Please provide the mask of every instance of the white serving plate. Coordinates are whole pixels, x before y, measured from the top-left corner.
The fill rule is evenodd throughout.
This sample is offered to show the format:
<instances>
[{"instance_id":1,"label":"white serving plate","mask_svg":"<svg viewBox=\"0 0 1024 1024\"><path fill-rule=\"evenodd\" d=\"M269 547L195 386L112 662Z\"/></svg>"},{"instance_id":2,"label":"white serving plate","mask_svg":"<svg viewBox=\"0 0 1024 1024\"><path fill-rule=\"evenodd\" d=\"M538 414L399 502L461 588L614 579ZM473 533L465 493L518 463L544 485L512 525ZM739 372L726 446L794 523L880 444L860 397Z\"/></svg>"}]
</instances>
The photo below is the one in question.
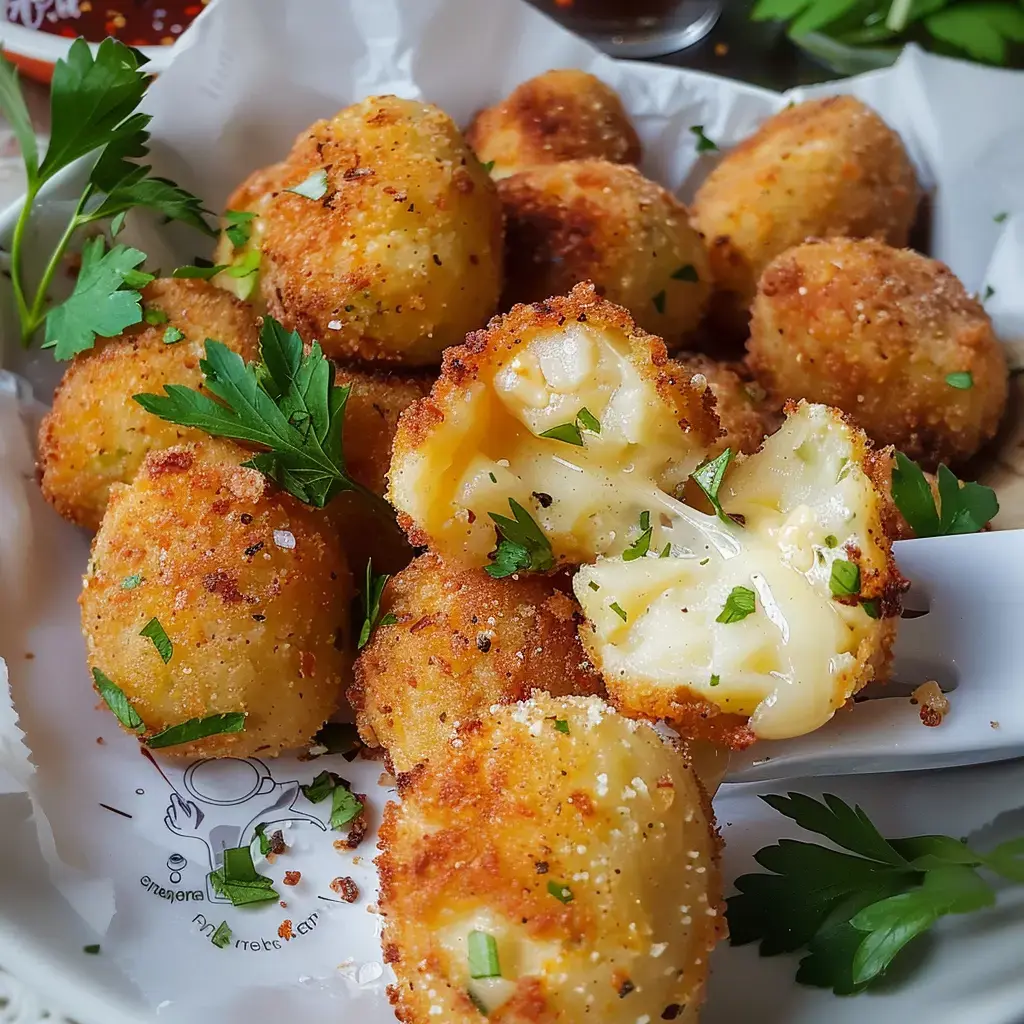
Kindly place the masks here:
<instances>
[{"instance_id":1,"label":"white serving plate","mask_svg":"<svg viewBox=\"0 0 1024 1024\"><path fill-rule=\"evenodd\" d=\"M315 823L294 824L303 873L359 873L366 893L358 906L325 910L315 933L283 949L216 950L197 933L195 902L167 902L154 890L198 892L202 885L203 843L164 822L171 790L205 805L211 825L236 828L240 806L282 794L290 782L331 766L358 780L379 812L387 796L374 763L225 765L213 785L236 788L230 803L182 768L159 777L108 715L97 713L86 673L75 604L89 541L47 509L29 481L26 491L34 525L32 586L25 592L0 592L0 642L10 665L15 704L38 770L26 783L48 821L33 820L30 797L17 791L0 798L0 961L82 1024L215 1019L220 1024L265 1024L282 1019L364 1019L367 1024L391 1024L376 942L369 863L339 865ZM786 98L741 84L670 68L612 62L513 0L346 0L311 0L287 7L271 0L219 0L184 40L150 95L156 167L201 194L215 210L248 170L279 157L302 126L368 93L391 91L432 99L463 124L477 107L495 101L521 80L553 66L588 67L621 91L646 145L645 171L688 197L710 164L694 155L688 126L699 124L725 147L745 136ZM902 131L927 183L938 187L935 248L974 289L1003 275L1009 284L993 312L1002 330L1024 323L1024 301L1009 289L1024 248L1014 217L996 227L995 212L1024 210L1019 171L1024 124L1024 81L1006 74L913 54L902 66L832 90L857 90ZM944 923L922 970L875 993L847 1000L792 984L796 959L759 960L753 948L717 950L705 1024L896 1023L925 1012L935 1024L1020 1024L1024 1019L1024 980L1018 966L1024 935L1021 894L1010 892L994 912ZM1024 763L952 771L724 787L715 803L726 839L725 878L753 869L752 852L795 830L755 798L759 792L828 790L861 802L885 832L971 834L1021 803ZM189 259L204 243L184 228L155 233L151 225L131 223L127 235L164 268ZM59 373L48 355L23 357L12 343L9 296L0 288L3 364L22 372L44 399ZM41 203L33 244L38 255L60 225L73 174ZM216 908L238 935L273 935L280 913ZM190 865L177 883L167 853L186 854ZM994 90L1000 96L999 132L986 117ZM6 733L0 700L0 795ZM1021 816L998 823L1007 833L1024 831ZM84 957L81 947L100 938L103 955ZM12 640L10 629L22 614L27 634ZM313 890L295 896L296 906L313 907ZM132 815L131 820L98 808L100 801ZM11 229L11 211L0 219L0 238ZM111 896L118 910L108 926Z\"/></svg>"}]
</instances>

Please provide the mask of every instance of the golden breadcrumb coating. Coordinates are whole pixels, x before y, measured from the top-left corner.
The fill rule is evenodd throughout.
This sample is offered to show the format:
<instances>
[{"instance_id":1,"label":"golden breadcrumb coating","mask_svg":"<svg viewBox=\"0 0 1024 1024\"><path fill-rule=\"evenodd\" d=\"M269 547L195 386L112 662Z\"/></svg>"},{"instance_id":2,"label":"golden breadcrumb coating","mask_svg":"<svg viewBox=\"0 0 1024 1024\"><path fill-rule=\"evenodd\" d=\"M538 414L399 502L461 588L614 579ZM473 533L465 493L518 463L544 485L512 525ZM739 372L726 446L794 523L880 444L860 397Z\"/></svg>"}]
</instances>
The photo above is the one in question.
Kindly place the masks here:
<instances>
[{"instance_id":1,"label":"golden breadcrumb coating","mask_svg":"<svg viewBox=\"0 0 1024 1024\"><path fill-rule=\"evenodd\" d=\"M717 494L729 521L681 509L675 522L652 521L653 534L646 557L604 559L580 569L572 583L589 623L580 629L584 645L603 674L613 701L626 713L669 720L685 735L743 748L756 738L783 739L818 729L866 683L886 677L904 583L891 554L892 508L885 486L890 474L889 453L873 453L864 434L835 409L803 403L791 406L785 424L755 453L728 467Z\"/></svg>"},{"instance_id":2,"label":"golden breadcrumb coating","mask_svg":"<svg viewBox=\"0 0 1024 1024\"><path fill-rule=\"evenodd\" d=\"M380 607L382 616L395 616L394 624L380 625L355 664L355 685L347 692L363 739L368 745L385 747L395 771L406 772L442 751L458 723L480 717L491 705L524 699L536 688L557 696L603 694L604 685L584 653L576 629L582 619L567 579L523 573L495 580L481 569L454 570L430 553L422 555L387 584Z\"/></svg>"},{"instance_id":3,"label":"golden breadcrumb coating","mask_svg":"<svg viewBox=\"0 0 1024 1024\"><path fill-rule=\"evenodd\" d=\"M579 69L550 70L521 84L502 102L477 113L467 131L467 140L483 164L491 164L490 173L497 179L530 167L574 159L596 158L614 163L637 164L641 157L641 144L617 93L594 76Z\"/></svg>"},{"instance_id":4,"label":"golden breadcrumb coating","mask_svg":"<svg viewBox=\"0 0 1024 1024\"><path fill-rule=\"evenodd\" d=\"M687 352L678 354L672 361L690 375L690 383L700 387L702 377L715 399L715 408L723 433L711 448L710 454L716 455L729 446L735 453L751 454L759 447L766 436L778 428L782 418L774 403L768 401L763 387L741 375L742 369L698 353Z\"/></svg>"},{"instance_id":5,"label":"golden breadcrumb coating","mask_svg":"<svg viewBox=\"0 0 1024 1024\"><path fill-rule=\"evenodd\" d=\"M568 292L578 282L591 281L603 297L626 308L640 327L664 339L669 348L675 347L698 327L710 293L711 276L706 248L699 234L690 226L688 210L661 186L643 177L635 168L594 160L578 160L525 170L498 183L506 218L506 278L503 307L518 302L532 302Z\"/></svg>"},{"instance_id":6,"label":"golden breadcrumb coating","mask_svg":"<svg viewBox=\"0 0 1024 1024\"><path fill-rule=\"evenodd\" d=\"M262 203L260 287L269 312L308 340L317 339L328 356L417 365L436 364L444 347L461 342L466 333L483 325L496 309L502 277L502 216L495 186L448 116L432 105L390 96L371 97L340 111L332 120L316 122L297 139L273 193ZM310 198L288 190L309 185L321 198Z\"/></svg>"},{"instance_id":7,"label":"golden breadcrumb coating","mask_svg":"<svg viewBox=\"0 0 1024 1024\"><path fill-rule=\"evenodd\" d=\"M898 250L873 240L832 239L799 245L773 261L761 279L752 314L749 364L760 382L775 398L804 398L833 405L849 413L877 444L891 444L931 469L941 462L961 464L995 435L1008 399L1008 374L1005 353L981 304L969 296L949 267L909 250Z\"/></svg>"},{"instance_id":8,"label":"golden breadcrumb coating","mask_svg":"<svg viewBox=\"0 0 1024 1024\"><path fill-rule=\"evenodd\" d=\"M707 240L716 287L730 293L735 305L745 310L753 298L760 273L776 255L812 236L875 237L897 246L906 244L920 197L915 172L900 137L872 110L852 96L836 96L796 104L768 119L755 134L726 154L699 188L693 206L693 223Z\"/></svg>"},{"instance_id":9,"label":"golden breadcrumb coating","mask_svg":"<svg viewBox=\"0 0 1024 1024\"><path fill-rule=\"evenodd\" d=\"M622 718L598 698L538 697L498 709L478 722L464 724L444 755L400 780L401 805L389 804L380 835L381 912L384 916L383 953L398 979L389 991L398 1019L408 1024L482 1024L634 1024L638 1021L674 1020L696 1024L707 975L709 953L726 933L714 817L700 784L682 756L647 725ZM490 949L501 977L470 977L494 971Z\"/></svg>"},{"instance_id":10,"label":"golden breadcrumb coating","mask_svg":"<svg viewBox=\"0 0 1024 1024\"><path fill-rule=\"evenodd\" d=\"M161 393L164 383L200 388L204 377L199 367L207 337L217 339L249 361L257 357L257 328L251 309L211 285L199 280L160 279L142 289L144 311L159 324L143 322L110 339L97 338L95 347L73 358L55 392L53 406L40 426L38 464L42 492L62 516L90 530L98 529L113 483L130 483L147 453L202 436L200 432L164 421L144 410L132 397L140 393ZM179 332L185 336L168 344Z\"/></svg>"},{"instance_id":11,"label":"golden breadcrumb coating","mask_svg":"<svg viewBox=\"0 0 1024 1024\"><path fill-rule=\"evenodd\" d=\"M208 440L149 453L132 484L115 486L94 546L80 601L88 665L101 671L123 690L151 734L193 718L240 711L247 713L245 730L166 748L165 753L183 757L272 755L308 742L336 707L351 676L349 609L354 590L344 555L327 516L276 490L260 472L239 466L250 454L231 443ZM139 631L156 617L174 647L166 665L153 642Z\"/></svg>"},{"instance_id":12,"label":"golden breadcrumb coating","mask_svg":"<svg viewBox=\"0 0 1024 1024\"><path fill-rule=\"evenodd\" d=\"M633 522L656 499L657 486L669 491L686 479L719 433L711 395L673 374L662 342L637 328L624 310L598 298L592 286L579 285L567 296L516 308L446 353L442 372L429 397L411 406L401 417L393 451L389 495L413 544L428 546L452 564L485 566L496 541L490 513L510 515L510 498L527 510L547 537L557 562L573 563L590 560L597 554L622 549L624 523Z\"/></svg>"}]
</instances>

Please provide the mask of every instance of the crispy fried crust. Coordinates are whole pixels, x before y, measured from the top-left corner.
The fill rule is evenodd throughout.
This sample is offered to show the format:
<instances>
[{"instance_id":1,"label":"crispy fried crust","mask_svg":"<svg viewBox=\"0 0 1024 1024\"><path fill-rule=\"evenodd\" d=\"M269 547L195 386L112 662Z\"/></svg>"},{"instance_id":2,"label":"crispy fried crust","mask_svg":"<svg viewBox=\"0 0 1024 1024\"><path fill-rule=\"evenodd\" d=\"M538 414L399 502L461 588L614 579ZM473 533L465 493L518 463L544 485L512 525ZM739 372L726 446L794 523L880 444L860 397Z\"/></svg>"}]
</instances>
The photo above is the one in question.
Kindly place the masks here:
<instances>
[{"instance_id":1,"label":"crispy fried crust","mask_svg":"<svg viewBox=\"0 0 1024 1024\"><path fill-rule=\"evenodd\" d=\"M490 164L492 177L500 178L529 167L575 159L594 158L622 164L638 164L641 157L641 144L617 93L594 76L579 70L551 70L522 83L500 104L477 112L467 131L467 140L482 162Z\"/></svg>"},{"instance_id":2,"label":"crispy fried crust","mask_svg":"<svg viewBox=\"0 0 1024 1024\"><path fill-rule=\"evenodd\" d=\"M93 550L80 601L89 667L99 669L121 687L151 733L192 718L234 711L247 712L246 730L166 749L166 753L183 757L273 755L309 741L334 709L350 676L348 612L354 588L343 554L327 516L274 489L260 472L239 467L248 454L233 444L208 440L148 454L133 484L115 486ZM151 641L138 633L155 616L173 644L172 658L165 665ZM135 576L136 584L126 588L123 582Z\"/></svg>"},{"instance_id":3,"label":"crispy fried crust","mask_svg":"<svg viewBox=\"0 0 1024 1024\"><path fill-rule=\"evenodd\" d=\"M506 217L506 282L502 305L533 301L568 292L577 282L592 281L600 295L628 309L638 325L675 347L698 327L710 293L711 272L703 239L690 225L686 208L661 186L643 177L636 169L599 160L576 160L523 171L499 182L499 191Z\"/></svg>"},{"instance_id":4,"label":"crispy fried crust","mask_svg":"<svg viewBox=\"0 0 1024 1024\"><path fill-rule=\"evenodd\" d=\"M383 947L399 981L389 990L398 1018L408 1024L426 1024L435 1019L464 1024L482 1019L469 997L464 935L476 927L494 936L510 999L489 1009L488 1019L503 1024L595 1020L608 1024L634 1024L639 1019L669 1019L670 1007L689 1006L692 1021L702 999L708 952L725 933L718 867L719 842L704 791L682 758L645 725L623 719L598 700L537 698L464 725L444 757L399 779L402 805L389 804L380 834L381 911L385 919ZM568 887L572 898L563 904L548 886Z\"/></svg>"},{"instance_id":5,"label":"crispy fried crust","mask_svg":"<svg viewBox=\"0 0 1024 1024\"><path fill-rule=\"evenodd\" d=\"M834 405L848 412L878 444L891 444L931 469L940 462L961 464L994 436L1007 402L1008 376L1005 353L982 306L970 296L947 266L908 250L898 250L873 240L832 239L805 243L779 256L764 272L753 308L748 362L761 384L777 398L805 398ZM948 374L970 373L972 386L958 389L947 382Z\"/></svg>"},{"instance_id":6,"label":"crispy fried crust","mask_svg":"<svg viewBox=\"0 0 1024 1024\"><path fill-rule=\"evenodd\" d=\"M130 483L147 453L200 436L200 432L168 423L144 411L131 397L139 393L161 393L166 382L200 388L203 378L199 365L206 337L216 338L248 360L255 359L258 349L256 324L251 309L209 284L198 280L158 279L142 290L144 310L165 313L168 322L152 325L143 322L113 339L98 339L95 347L73 359L55 392L53 406L40 425L38 469L43 494L63 517L91 530L98 529L113 483ZM186 336L175 344L165 344L166 331L173 326Z\"/></svg>"},{"instance_id":7,"label":"crispy fried crust","mask_svg":"<svg viewBox=\"0 0 1024 1024\"><path fill-rule=\"evenodd\" d=\"M730 293L736 306L744 310L752 300L760 272L776 255L812 236L876 237L895 245L905 245L915 215L919 193L913 166L899 136L876 114L853 96L836 96L797 104L768 119L757 132L725 155L698 190L693 207L693 222L707 239L716 286Z\"/></svg>"},{"instance_id":8,"label":"crispy fried crust","mask_svg":"<svg viewBox=\"0 0 1024 1024\"><path fill-rule=\"evenodd\" d=\"M493 579L481 569L451 570L434 554L423 554L388 583L381 602L381 614L396 616L394 625L380 625L355 665L355 682L348 694L364 742L385 747L395 770L404 773L442 750L457 723L478 717L493 705L524 699L536 688L558 696L604 694L603 683L582 650L576 627L582 619L566 578L521 574L513 578Z\"/></svg>"},{"instance_id":9,"label":"crispy fried crust","mask_svg":"<svg viewBox=\"0 0 1024 1024\"><path fill-rule=\"evenodd\" d=\"M263 203L260 286L269 312L309 340L318 339L329 356L416 365L436 364L444 347L461 341L467 332L482 325L496 309L502 271L502 217L494 185L447 115L431 105L386 96L372 97L341 111L330 121L319 121L300 136L285 162L278 189ZM310 199L289 191L319 171L327 174L327 190L322 199Z\"/></svg>"},{"instance_id":10,"label":"crispy fried crust","mask_svg":"<svg viewBox=\"0 0 1024 1024\"><path fill-rule=\"evenodd\" d=\"M629 338L631 362L643 377L651 381L683 431L691 436L695 445L709 445L721 434L710 390L692 388L685 376L678 373L668 358L664 343L638 327L625 310L599 297L592 284L578 284L567 294L529 305L516 305L509 313L494 318L485 329L468 335L463 345L448 349L444 354L441 373L429 396L411 405L402 413L393 445L391 499L398 509L398 518L414 546L431 546L431 537L397 500L394 491L394 468L407 458L415 457L417 450L434 432L444 428L446 419L464 401L467 391L478 381L488 381L520 346L524 335L557 329L570 322L588 322L597 326L623 332Z\"/></svg>"}]
</instances>

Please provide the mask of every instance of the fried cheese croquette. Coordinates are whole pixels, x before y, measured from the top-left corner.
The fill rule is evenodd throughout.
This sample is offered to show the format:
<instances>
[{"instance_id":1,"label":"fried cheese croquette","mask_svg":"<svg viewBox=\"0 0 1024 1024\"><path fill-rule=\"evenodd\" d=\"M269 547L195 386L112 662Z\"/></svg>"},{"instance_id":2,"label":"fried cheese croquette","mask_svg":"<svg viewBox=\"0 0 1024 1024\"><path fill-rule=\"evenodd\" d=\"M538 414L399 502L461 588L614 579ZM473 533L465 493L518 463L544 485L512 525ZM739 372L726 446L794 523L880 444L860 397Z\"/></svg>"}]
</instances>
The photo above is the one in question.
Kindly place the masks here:
<instances>
[{"instance_id":1,"label":"fried cheese croquette","mask_svg":"<svg viewBox=\"0 0 1024 1024\"><path fill-rule=\"evenodd\" d=\"M599 298L591 285L578 285L568 296L514 309L445 354L442 372L428 398L416 403L402 414L393 449L389 496L413 544L428 546L452 565L485 566L496 542L491 513L509 516L511 499L531 515L550 543L556 562L577 563L623 548L623 522L632 522L659 497L658 487L670 492L690 475L719 431L711 394L673 374L662 342L636 327L626 311Z\"/></svg>"},{"instance_id":2,"label":"fried cheese croquette","mask_svg":"<svg viewBox=\"0 0 1024 1024\"><path fill-rule=\"evenodd\" d=\"M493 579L481 569L454 570L430 553L422 555L387 584L380 607L382 616L394 616L394 623L379 625L355 665L355 683L348 693L362 738L369 746L384 746L395 771L406 772L442 751L457 724L480 717L492 705L524 699L536 688L557 696L603 694L604 686L583 651L576 629L581 617L566 578L517 573L516 578Z\"/></svg>"},{"instance_id":3,"label":"fried cheese croquette","mask_svg":"<svg viewBox=\"0 0 1024 1024\"><path fill-rule=\"evenodd\" d=\"M787 421L756 453L728 467L717 493L725 513L720 519L691 511L688 520L653 520L648 553L631 561L613 557L581 568L572 584L589 623L580 629L585 648L602 673L613 701L626 713L671 719L684 734L743 748L756 739L784 739L818 729L866 683L886 679L903 581L893 560L889 538L892 510L885 488L890 474L888 455L873 453L863 432L849 424L837 409L803 403L791 406Z\"/></svg>"},{"instance_id":4,"label":"fried cheese croquette","mask_svg":"<svg viewBox=\"0 0 1024 1024\"><path fill-rule=\"evenodd\" d=\"M299 137L285 162L286 170L269 196L260 200L260 287L269 313L308 340L319 340L327 356L416 365L437 364L442 350L484 324L497 308L502 276L502 213L494 184L447 115L432 105L381 95L347 107L330 120L317 122Z\"/></svg>"},{"instance_id":5,"label":"fried cheese croquette","mask_svg":"<svg viewBox=\"0 0 1024 1024\"><path fill-rule=\"evenodd\" d=\"M799 245L773 261L763 275L753 307L748 362L760 382L776 398L804 398L833 405L849 413L877 444L891 444L931 470L940 462L961 464L996 434L1008 397L1008 374L1005 353L981 304L969 296L949 267L909 250L898 250L873 240L832 239Z\"/></svg>"},{"instance_id":6,"label":"fried cheese croquette","mask_svg":"<svg viewBox=\"0 0 1024 1024\"><path fill-rule=\"evenodd\" d=\"M389 991L398 1019L408 1024L491 1022L563 1024L634 1024L638 1021L678 1020L695 1024L703 996L710 952L725 932L716 832L709 803L688 764L648 724L624 719L598 698L537 698L498 709L478 722L464 724L442 757L398 780L402 803L388 805L380 835L382 945L398 981Z\"/></svg>"},{"instance_id":7,"label":"fried cheese croquette","mask_svg":"<svg viewBox=\"0 0 1024 1024\"><path fill-rule=\"evenodd\" d=\"M625 164L639 164L642 145L617 93L594 76L580 70L550 70L521 84L502 102L477 113L467 131L467 140L481 161L490 167L490 174L497 179L534 166L570 160L592 158Z\"/></svg>"},{"instance_id":8,"label":"fried cheese croquette","mask_svg":"<svg viewBox=\"0 0 1024 1024\"><path fill-rule=\"evenodd\" d=\"M40 425L38 463L42 493L63 517L88 529L98 530L113 483L130 483L147 453L202 436L198 431L168 423L144 411L133 399L134 394L159 391L167 383L199 388L204 378L199 366L207 336L217 339L249 361L258 355L257 329L251 309L211 285L199 280L160 279L142 289L144 315L150 318L110 339L97 338L95 347L73 358L56 391L52 407Z\"/></svg>"},{"instance_id":9,"label":"fried cheese croquette","mask_svg":"<svg viewBox=\"0 0 1024 1024\"><path fill-rule=\"evenodd\" d=\"M749 308L761 272L775 256L810 237L875 237L896 246L906 245L920 195L914 170L900 137L872 110L850 95L806 101L787 108L766 121L756 133L725 155L699 188L692 209L694 224L707 240L715 283L741 309Z\"/></svg>"},{"instance_id":10,"label":"fried cheese croquette","mask_svg":"<svg viewBox=\"0 0 1024 1024\"><path fill-rule=\"evenodd\" d=\"M552 295L566 294L578 282L592 281L601 296L627 309L640 327L664 339L669 348L676 347L697 328L708 301L711 277L707 252L701 236L690 226L688 211L666 189L642 176L636 169L596 160L580 160L533 168L502 180L498 187L506 218L506 282L502 305L540 301Z\"/></svg>"},{"instance_id":11,"label":"fried cheese croquette","mask_svg":"<svg viewBox=\"0 0 1024 1024\"><path fill-rule=\"evenodd\" d=\"M771 402L767 401L764 390L758 383L746 380L727 364L701 354L688 352L679 354L673 361L690 375L690 382L696 387L707 386L715 397L715 409L723 434L711 448L709 454L717 455L727 447L738 453L749 454L755 452L766 436L778 428L782 419Z\"/></svg>"},{"instance_id":12,"label":"fried cheese croquette","mask_svg":"<svg viewBox=\"0 0 1024 1024\"><path fill-rule=\"evenodd\" d=\"M259 471L239 466L250 453L230 443L208 440L149 453L131 485L116 485L93 548L80 600L88 663L122 689L150 735L194 718L229 712L245 712L245 730L165 748L167 754L190 757L272 755L308 742L336 707L350 678L349 608L353 594L352 580L339 541L325 514L277 490ZM155 618L173 646L166 664L154 641L139 632Z\"/></svg>"}]
</instances>

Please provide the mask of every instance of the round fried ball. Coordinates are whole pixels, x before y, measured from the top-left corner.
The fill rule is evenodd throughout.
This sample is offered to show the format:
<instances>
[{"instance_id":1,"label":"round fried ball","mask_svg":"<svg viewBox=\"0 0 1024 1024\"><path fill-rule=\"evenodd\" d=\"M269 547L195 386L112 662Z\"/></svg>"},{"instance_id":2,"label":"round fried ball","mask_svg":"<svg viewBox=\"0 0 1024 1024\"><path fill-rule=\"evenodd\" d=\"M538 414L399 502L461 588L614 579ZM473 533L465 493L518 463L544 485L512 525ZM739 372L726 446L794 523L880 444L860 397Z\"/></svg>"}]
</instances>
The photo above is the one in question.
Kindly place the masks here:
<instances>
[{"instance_id":1,"label":"round fried ball","mask_svg":"<svg viewBox=\"0 0 1024 1024\"><path fill-rule=\"evenodd\" d=\"M649 725L624 719L597 698L543 697L501 708L478 723L464 725L443 756L400 780L401 805L389 804L380 836L381 911L384 916L383 948L399 982L389 991L398 1017L407 1024L501 1022L554 1021L622 1024L673 1019L695 1023L702 999L710 951L724 931L714 823L707 800L690 767ZM473 979L473 966L488 961L487 950L496 958L501 977Z\"/></svg>"},{"instance_id":2,"label":"round fried ball","mask_svg":"<svg viewBox=\"0 0 1024 1024\"><path fill-rule=\"evenodd\" d=\"M693 222L707 240L716 287L730 293L733 303L744 310L750 305L761 272L776 255L812 236L874 237L898 246L906 244L919 199L915 172L900 138L876 113L852 96L836 96L799 103L768 119L755 134L724 156L699 189L693 204Z\"/></svg>"},{"instance_id":3,"label":"round fried ball","mask_svg":"<svg viewBox=\"0 0 1024 1024\"><path fill-rule=\"evenodd\" d=\"M850 414L879 445L892 444L930 469L940 462L962 463L994 436L1007 402L1008 376L1005 355L985 311L945 265L908 250L898 250L873 240L836 239L806 243L780 256L765 270L752 311L749 363L762 385L777 399L802 398L835 406Z\"/></svg>"},{"instance_id":4,"label":"round fried ball","mask_svg":"<svg viewBox=\"0 0 1024 1024\"><path fill-rule=\"evenodd\" d=\"M145 320L112 339L98 339L94 348L74 357L55 393L53 405L40 427L38 460L42 492L62 516L93 531L99 527L113 483L132 481L146 453L201 436L200 432L163 421L145 411L132 397L140 393L163 393L162 386L168 382L198 389L204 378L199 366L206 337L217 339L249 361L258 356L257 328L251 310L219 289L201 280L161 279L153 282L142 291Z\"/></svg>"},{"instance_id":5,"label":"round fried ball","mask_svg":"<svg viewBox=\"0 0 1024 1024\"><path fill-rule=\"evenodd\" d=\"M308 742L336 707L349 680L348 626L353 587L343 551L327 516L276 490L259 471L239 467L249 454L233 444L210 440L149 453L132 485L115 485L93 551L80 600L88 663L122 689L150 735L191 719L232 712L245 712L245 730L165 748L166 753L179 756L272 755ZM139 632L155 619L173 646L166 664L154 641Z\"/></svg>"},{"instance_id":6,"label":"round fried ball","mask_svg":"<svg viewBox=\"0 0 1024 1024\"><path fill-rule=\"evenodd\" d=\"M768 401L763 387L755 381L747 380L728 365L701 354L688 352L679 354L673 361L684 373L689 374L689 382L695 386L703 380L715 397L715 410L721 425L722 434L708 452L715 456L728 447L735 453L751 454L758 449L766 435L773 433L780 426L781 418L776 407Z\"/></svg>"},{"instance_id":7,"label":"round fried ball","mask_svg":"<svg viewBox=\"0 0 1024 1024\"><path fill-rule=\"evenodd\" d=\"M418 365L437 364L442 350L484 324L496 309L502 275L502 216L494 185L448 116L429 104L387 96L370 98L342 110L331 121L319 121L300 136L287 159L279 187L264 203L261 215L260 287L269 313L308 339L318 339L327 355Z\"/></svg>"},{"instance_id":8,"label":"round fried ball","mask_svg":"<svg viewBox=\"0 0 1024 1024\"><path fill-rule=\"evenodd\" d=\"M687 209L669 193L633 168L596 160L581 160L534 168L500 181L499 189L506 216L506 285L503 304L528 303L567 293L577 282L592 281L601 296L627 309L640 327L662 338L671 349L698 327L711 288L707 251L698 233L689 225Z\"/></svg>"},{"instance_id":9,"label":"round fried ball","mask_svg":"<svg viewBox=\"0 0 1024 1024\"><path fill-rule=\"evenodd\" d=\"M459 570L445 565L434 553L421 556L389 582L381 602L381 614L396 619L391 625L380 625L355 664L355 684L348 693L362 737L369 745L385 747L396 771L405 773L442 750L457 724L477 717L494 704L519 700L537 689L560 695L603 693L603 684L585 655L577 633L579 611L566 579L524 573L495 580L482 569Z\"/></svg>"},{"instance_id":10,"label":"round fried ball","mask_svg":"<svg viewBox=\"0 0 1024 1024\"><path fill-rule=\"evenodd\" d=\"M467 140L481 161L489 165L492 176L497 179L534 166L584 158L603 159L613 163L639 164L642 145L617 93L594 76L580 70L566 69L548 71L521 84L501 103L478 112L467 131Z\"/></svg>"}]
</instances>

